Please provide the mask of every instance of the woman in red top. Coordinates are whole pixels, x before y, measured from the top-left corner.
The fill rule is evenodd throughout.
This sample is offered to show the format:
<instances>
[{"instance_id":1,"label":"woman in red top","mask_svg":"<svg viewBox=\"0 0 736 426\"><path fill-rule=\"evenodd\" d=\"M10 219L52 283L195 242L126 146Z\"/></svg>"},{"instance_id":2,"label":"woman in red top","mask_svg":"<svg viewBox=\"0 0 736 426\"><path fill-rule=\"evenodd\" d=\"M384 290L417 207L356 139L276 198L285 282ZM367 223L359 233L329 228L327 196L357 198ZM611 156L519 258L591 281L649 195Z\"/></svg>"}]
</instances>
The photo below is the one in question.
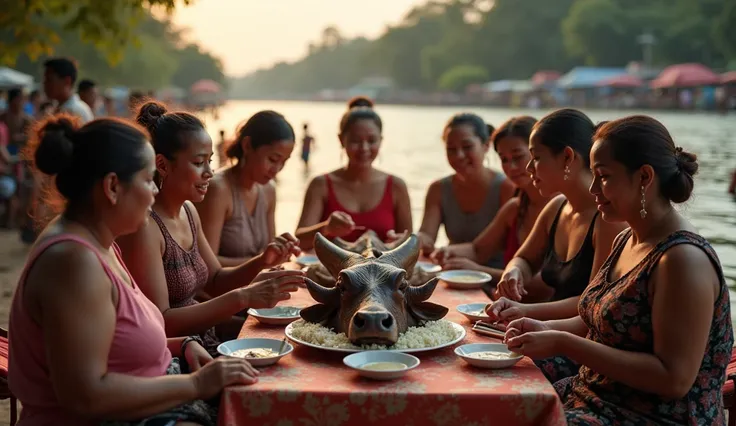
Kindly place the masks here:
<instances>
[{"instance_id":1,"label":"woman in red top","mask_svg":"<svg viewBox=\"0 0 736 426\"><path fill-rule=\"evenodd\" d=\"M356 107L346 112L341 119L339 140L348 158L347 166L315 178L310 183L306 192L304 204L296 235L303 249L311 249L314 235L318 231L329 237L340 237L350 241L354 240L367 230L374 230L382 240L387 241L397 238L396 233L412 232L412 222L410 202L407 186L402 179L374 168L373 163L378 155L382 140L382 121L376 112L370 108Z\"/></svg>"}]
</instances>

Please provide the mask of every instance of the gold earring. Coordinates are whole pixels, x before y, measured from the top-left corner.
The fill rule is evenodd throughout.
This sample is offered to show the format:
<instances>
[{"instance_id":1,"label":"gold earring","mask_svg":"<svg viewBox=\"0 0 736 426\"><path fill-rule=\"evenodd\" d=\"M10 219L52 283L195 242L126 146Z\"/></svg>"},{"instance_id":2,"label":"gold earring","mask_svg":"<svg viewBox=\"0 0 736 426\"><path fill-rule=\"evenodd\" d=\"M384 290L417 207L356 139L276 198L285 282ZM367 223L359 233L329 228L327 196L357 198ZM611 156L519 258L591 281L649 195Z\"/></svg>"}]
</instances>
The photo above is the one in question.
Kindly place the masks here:
<instances>
[{"instance_id":1,"label":"gold earring","mask_svg":"<svg viewBox=\"0 0 736 426\"><path fill-rule=\"evenodd\" d=\"M569 175L571 172L569 166L570 165L566 165L564 170L564 174L563 179L567 181L568 179L569 181Z\"/></svg>"},{"instance_id":2,"label":"gold earring","mask_svg":"<svg viewBox=\"0 0 736 426\"><path fill-rule=\"evenodd\" d=\"M642 184L641 191L641 206L640 215L643 220L647 215L646 206L645 207L646 202L645 195L645 189L643 185Z\"/></svg>"}]
</instances>

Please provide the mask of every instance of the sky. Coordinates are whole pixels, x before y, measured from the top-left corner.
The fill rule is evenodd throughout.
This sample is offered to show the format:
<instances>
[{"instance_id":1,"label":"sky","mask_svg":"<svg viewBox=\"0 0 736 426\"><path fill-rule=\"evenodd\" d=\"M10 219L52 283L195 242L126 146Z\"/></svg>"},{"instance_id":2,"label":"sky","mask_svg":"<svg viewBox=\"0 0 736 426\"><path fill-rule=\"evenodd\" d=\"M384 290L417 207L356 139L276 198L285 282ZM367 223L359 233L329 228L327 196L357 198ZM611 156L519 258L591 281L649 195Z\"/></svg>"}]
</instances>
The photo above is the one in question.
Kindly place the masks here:
<instances>
[{"instance_id":1,"label":"sky","mask_svg":"<svg viewBox=\"0 0 736 426\"><path fill-rule=\"evenodd\" d=\"M178 25L189 29L188 38L197 42L222 60L227 75L240 76L283 60L292 61L306 55L308 42L319 40L322 30L329 25L335 25L345 37L363 36L370 37L379 36L388 24L397 24L413 6L425 3L420 0L201 0L195 0L194 4L186 7L180 6L174 14L174 22Z\"/></svg>"}]
</instances>

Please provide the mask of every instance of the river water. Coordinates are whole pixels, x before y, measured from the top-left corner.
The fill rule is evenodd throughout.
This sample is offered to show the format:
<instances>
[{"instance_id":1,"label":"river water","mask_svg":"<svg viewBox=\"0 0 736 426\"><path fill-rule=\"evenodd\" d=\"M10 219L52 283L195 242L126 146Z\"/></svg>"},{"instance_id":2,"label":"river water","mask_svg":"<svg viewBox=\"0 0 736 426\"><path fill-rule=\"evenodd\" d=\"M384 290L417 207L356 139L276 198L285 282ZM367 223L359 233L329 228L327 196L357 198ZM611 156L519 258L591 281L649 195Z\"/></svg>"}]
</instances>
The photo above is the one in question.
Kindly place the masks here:
<instances>
[{"instance_id":1,"label":"river water","mask_svg":"<svg viewBox=\"0 0 736 426\"><path fill-rule=\"evenodd\" d=\"M736 166L736 120L734 116L676 112L648 112L643 113L652 115L668 127L677 145L697 154L700 162L700 174L696 177L695 196L679 208L698 228L716 249L731 287L736 290L736 202L727 192L731 172ZM384 142L375 166L405 179L409 188L415 231L420 226L426 189L432 181L453 172L446 161L441 136L444 124L455 113L465 111L474 112L496 126L512 116L525 114L539 118L548 111L536 110L378 105L377 109L384 123ZM231 101L219 111L219 119L206 117L209 132L215 142L219 137L218 132L224 129L228 138L232 137L238 125L259 110L271 109L282 113L296 130L297 140L301 140L303 123L309 123L311 133L316 138L316 146L311 157L311 171L306 171L299 157L299 149L295 149L292 157L278 178L278 201L276 213L277 232L294 232L301 210L305 190L310 177L335 169L345 162L337 137L339 121L346 104L270 101ZM586 111L595 122L616 118L635 113L630 111ZM500 161L492 151L489 156L491 166L500 170ZM440 243L447 241L441 232ZM730 298L736 302L736 292Z\"/></svg>"}]
</instances>

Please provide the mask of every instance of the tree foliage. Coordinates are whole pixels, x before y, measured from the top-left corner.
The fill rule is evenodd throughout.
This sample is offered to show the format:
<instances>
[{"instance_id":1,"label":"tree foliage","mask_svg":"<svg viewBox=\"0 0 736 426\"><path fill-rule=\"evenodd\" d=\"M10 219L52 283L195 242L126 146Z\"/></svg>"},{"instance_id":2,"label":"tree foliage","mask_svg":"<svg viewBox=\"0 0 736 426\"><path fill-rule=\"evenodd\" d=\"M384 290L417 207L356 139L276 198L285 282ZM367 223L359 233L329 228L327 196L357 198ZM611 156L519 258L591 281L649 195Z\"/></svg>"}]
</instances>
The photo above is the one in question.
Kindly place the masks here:
<instances>
[{"instance_id":1,"label":"tree foliage","mask_svg":"<svg viewBox=\"0 0 736 426\"><path fill-rule=\"evenodd\" d=\"M375 40L346 40L340 37L341 43L327 43L325 36L311 43L305 58L291 63L282 63L235 80L233 84L234 95L253 96L280 94L309 94L326 89L346 89L366 78L376 76L390 77L397 87L405 89L433 89L447 86L447 76L464 67L483 67L489 80L528 78L538 70L555 70L564 72L577 65L625 67L630 61L643 61L642 35L651 34L656 42L652 47L654 66L662 66L685 62L699 62L720 69L736 61L736 0L430 0L410 10L399 23L387 27L384 33ZM330 27L330 34L339 33L338 28Z\"/></svg>"},{"instance_id":2,"label":"tree foliage","mask_svg":"<svg viewBox=\"0 0 736 426\"><path fill-rule=\"evenodd\" d=\"M443 90L459 92L463 90L469 85L475 83L483 83L487 81L488 77L488 73L485 68L479 66L467 65L459 65L445 72L440 78L438 83L438 87Z\"/></svg>"}]
</instances>

